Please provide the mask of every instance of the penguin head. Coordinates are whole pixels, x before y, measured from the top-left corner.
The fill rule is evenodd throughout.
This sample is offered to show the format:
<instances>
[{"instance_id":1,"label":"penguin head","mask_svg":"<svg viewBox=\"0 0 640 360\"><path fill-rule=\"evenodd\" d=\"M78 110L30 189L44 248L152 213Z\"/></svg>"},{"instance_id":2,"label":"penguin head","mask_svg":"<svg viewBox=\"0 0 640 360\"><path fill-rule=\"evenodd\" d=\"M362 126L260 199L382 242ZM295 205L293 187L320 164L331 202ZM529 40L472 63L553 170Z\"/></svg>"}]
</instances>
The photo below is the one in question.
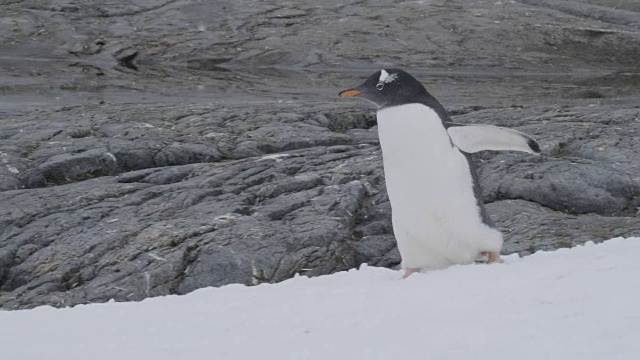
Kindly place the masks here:
<instances>
[{"instance_id":1,"label":"penguin head","mask_svg":"<svg viewBox=\"0 0 640 360\"><path fill-rule=\"evenodd\" d=\"M340 92L338 96L345 97L351 97L362 98L372 102L381 108L419 102L426 96L429 96L427 91L419 81L406 72L400 69L383 69L373 74L362 84L354 88Z\"/></svg>"}]
</instances>

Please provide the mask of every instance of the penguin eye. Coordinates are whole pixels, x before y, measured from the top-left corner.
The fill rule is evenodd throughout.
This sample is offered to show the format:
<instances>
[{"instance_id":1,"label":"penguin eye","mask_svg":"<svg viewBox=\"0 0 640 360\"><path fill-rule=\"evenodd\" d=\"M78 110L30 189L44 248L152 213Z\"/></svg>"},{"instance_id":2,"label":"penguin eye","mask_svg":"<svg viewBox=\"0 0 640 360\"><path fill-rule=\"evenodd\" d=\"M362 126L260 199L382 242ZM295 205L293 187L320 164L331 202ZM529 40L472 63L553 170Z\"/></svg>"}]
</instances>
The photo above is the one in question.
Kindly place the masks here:
<instances>
[{"instance_id":1,"label":"penguin eye","mask_svg":"<svg viewBox=\"0 0 640 360\"><path fill-rule=\"evenodd\" d=\"M377 83L376 88L378 90L382 90L384 88L384 84L382 82L378 82L380 83Z\"/></svg>"}]
</instances>

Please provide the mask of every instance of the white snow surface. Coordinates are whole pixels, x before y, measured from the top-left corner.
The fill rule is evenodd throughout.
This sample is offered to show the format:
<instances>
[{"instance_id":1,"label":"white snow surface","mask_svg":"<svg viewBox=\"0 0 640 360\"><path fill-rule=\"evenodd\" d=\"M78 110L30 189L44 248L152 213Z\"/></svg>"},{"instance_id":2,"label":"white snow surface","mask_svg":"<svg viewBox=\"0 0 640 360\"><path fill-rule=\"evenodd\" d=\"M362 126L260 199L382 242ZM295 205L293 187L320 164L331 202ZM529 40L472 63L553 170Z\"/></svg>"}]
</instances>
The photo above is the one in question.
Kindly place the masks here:
<instances>
[{"instance_id":1,"label":"white snow surface","mask_svg":"<svg viewBox=\"0 0 640 360\"><path fill-rule=\"evenodd\" d=\"M298 277L278 284L249 287L238 285L201 289L184 296L157 297L134 303L113 303L84 305L63 309L44 307L21 311L0 311L0 358L8 360L37 359L296 359L634 359L640 358L640 238L617 238L598 245L592 244L550 252L541 252L523 258L508 256L503 264L455 266L447 269L414 275L403 281L399 271L370 267L314 278Z\"/></svg>"}]
</instances>

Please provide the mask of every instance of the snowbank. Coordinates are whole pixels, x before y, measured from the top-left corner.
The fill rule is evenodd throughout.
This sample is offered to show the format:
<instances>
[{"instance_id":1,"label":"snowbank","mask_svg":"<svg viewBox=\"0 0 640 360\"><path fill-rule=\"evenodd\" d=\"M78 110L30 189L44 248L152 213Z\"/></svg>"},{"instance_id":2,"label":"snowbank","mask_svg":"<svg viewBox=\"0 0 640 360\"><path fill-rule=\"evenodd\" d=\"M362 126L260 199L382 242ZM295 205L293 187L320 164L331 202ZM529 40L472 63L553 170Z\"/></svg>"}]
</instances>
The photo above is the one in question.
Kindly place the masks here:
<instances>
[{"instance_id":1,"label":"snowbank","mask_svg":"<svg viewBox=\"0 0 640 360\"><path fill-rule=\"evenodd\" d=\"M131 303L94 304L65 309L44 307L23 311L0 312L0 357L7 360L36 359L286 359L631 359L640 357L640 238L616 238L600 244L535 254L524 258L508 257L504 264L460 266L401 279L401 272L371 267L311 279L300 277L277 284L246 287L239 285L202 289L185 296L170 296Z\"/></svg>"}]
</instances>

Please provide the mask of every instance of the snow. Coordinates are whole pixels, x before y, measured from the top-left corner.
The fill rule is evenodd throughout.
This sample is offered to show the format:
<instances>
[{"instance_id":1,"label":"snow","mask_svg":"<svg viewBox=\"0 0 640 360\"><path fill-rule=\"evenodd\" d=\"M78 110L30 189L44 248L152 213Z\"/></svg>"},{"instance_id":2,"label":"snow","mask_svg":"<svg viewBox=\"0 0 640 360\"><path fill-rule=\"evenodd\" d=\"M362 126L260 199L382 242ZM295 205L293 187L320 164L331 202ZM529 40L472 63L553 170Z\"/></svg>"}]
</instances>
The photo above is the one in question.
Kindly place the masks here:
<instances>
[{"instance_id":1,"label":"snow","mask_svg":"<svg viewBox=\"0 0 640 360\"><path fill-rule=\"evenodd\" d=\"M0 359L9 359L295 359L637 359L640 350L640 238L616 238L601 244L538 253L524 258L506 257L504 264L457 266L401 279L400 271L369 267L316 278L298 277L278 284L247 287L240 285L201 289L187 295L152 298L136 303L114 303L86 305L63 309L44 307L21 311L0 311Z\"/></svg>"}]
</instances>

